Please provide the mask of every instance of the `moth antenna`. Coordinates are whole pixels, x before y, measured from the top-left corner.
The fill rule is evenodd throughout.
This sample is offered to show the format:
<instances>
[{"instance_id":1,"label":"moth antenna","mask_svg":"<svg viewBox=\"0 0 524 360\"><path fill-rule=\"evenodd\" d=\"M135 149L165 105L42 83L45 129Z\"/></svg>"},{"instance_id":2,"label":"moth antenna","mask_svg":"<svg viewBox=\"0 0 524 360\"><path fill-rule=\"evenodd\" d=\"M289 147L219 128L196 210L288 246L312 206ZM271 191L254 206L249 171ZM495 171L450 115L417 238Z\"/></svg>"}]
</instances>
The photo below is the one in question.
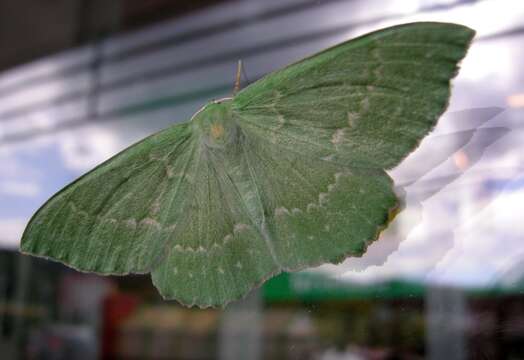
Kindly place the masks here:
<instances>
[{"instance_id":1,"label":"moth antenna","mask_svg":"<svg viewBox=\"0 0 524 360\"><path fill-rule=\"evenodd\" d=\"M244 79L247 84L250 84L250 81L247 75L246 68L243 64L242 67L242 72Z\"/></svg>"},{"instance_id":2,"label":"moth antenna","mask_svg":"<svg viewBox=\"0 0 524 360\"><path fill-rule=\"evenodd\" d=\"M240 85L242 70L242 60L238 60L237 70L236 74L236 78L234 88L233 94L236 94L240 89Z\"/></svg>"}]
</instances>

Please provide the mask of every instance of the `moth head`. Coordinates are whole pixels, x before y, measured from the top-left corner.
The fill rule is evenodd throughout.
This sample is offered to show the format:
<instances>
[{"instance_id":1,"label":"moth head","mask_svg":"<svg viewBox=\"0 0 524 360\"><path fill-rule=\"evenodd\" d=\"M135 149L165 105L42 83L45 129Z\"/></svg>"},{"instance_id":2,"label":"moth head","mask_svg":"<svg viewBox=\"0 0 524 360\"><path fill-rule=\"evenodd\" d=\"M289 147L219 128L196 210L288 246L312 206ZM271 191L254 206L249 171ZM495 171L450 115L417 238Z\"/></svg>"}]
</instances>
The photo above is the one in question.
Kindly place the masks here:
<instances>
[{"instance_id":1,"label":"moth head","mask_svg":"<svg viewBox=\"0 0 524 360\"><path fill-rule=\"evenodd\" d=\"M201 135L202 139L206 145L212 148L223 148L235 141L237 134L237 126L231 115L231 99L223 99L221 100L215 100L205 106L193 116L192 121L196 129Z\"/></svg>"}]
</instances>

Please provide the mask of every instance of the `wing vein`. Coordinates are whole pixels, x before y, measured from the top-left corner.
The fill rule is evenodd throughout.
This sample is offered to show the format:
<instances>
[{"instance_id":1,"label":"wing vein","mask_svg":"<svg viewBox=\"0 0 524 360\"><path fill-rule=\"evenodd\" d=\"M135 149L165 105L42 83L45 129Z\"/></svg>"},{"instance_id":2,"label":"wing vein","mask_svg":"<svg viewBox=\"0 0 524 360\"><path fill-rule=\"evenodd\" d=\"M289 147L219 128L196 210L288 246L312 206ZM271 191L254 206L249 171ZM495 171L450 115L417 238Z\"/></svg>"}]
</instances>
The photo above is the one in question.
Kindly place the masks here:
<instances>
[{"instance_id":1,"label":"wing vein","mask_svg":"<svg viewBox=\"0 0 524 360\"><path fill-rule=\"evenodd\" d=\"M255 178L254 173L244 141L242 141L241 145L246 161L249 173L250 181L254 187L258 202L262 208L262 220L259 225L259 232L263 238L274 262L279 268L283 268L282 264L279 262L273 242L274 240L267 227L267 224L265 216L264 205L261 198L260 194L260 190L258 186ZM247 138L246 134L241 130L244 136L244 139L248 139Z\"/></svg>"}]
</instances>

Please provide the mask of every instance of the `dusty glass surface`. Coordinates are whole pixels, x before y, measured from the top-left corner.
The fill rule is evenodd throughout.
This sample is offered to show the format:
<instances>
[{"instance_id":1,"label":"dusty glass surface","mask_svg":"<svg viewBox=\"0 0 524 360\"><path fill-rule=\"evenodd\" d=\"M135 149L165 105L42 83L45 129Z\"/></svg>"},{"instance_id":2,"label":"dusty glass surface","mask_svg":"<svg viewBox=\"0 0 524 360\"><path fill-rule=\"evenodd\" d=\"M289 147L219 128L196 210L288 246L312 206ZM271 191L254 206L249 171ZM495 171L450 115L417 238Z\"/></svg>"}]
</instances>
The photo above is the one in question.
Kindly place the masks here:
<instances>
[{"instance_id":1,"label":"dusty glass surface","mask_svg":"<svg viewBox=\"0 0 524 360\"><path fill-rule=\"evenodd\" d=\"M524 358L524 254L523 241L524 185L523 158L524 72L521 65L524 54L524 4L520 1L423 1L252 1L223 3L131 33L110 38L0 73L0 351L7 358L93 359L98 358L253 359ZM84 172L140 138L191 116L205 101L231 94L237 60L241 58L250 81L272 70L348 38L386 26L419 20L457 22L474 28L478 34L454 82L450 106L437 127L414 154L390 172L399 191L405 195L405 209L363 257L273 279L243 301L221 310L190 310L160 299L147 277L102 277L79 273L57 264L16 254L21 233L33 212L52 194Z\"/></svg>"}]
</instances>

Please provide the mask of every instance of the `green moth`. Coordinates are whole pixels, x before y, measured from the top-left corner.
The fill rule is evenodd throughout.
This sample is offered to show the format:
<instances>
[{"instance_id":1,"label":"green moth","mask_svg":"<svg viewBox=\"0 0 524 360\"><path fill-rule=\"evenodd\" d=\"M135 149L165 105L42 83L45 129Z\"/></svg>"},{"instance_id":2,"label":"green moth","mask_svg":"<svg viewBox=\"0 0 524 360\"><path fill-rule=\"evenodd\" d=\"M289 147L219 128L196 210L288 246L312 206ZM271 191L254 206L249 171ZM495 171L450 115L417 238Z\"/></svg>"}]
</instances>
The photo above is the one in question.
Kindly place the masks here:
<instances>
[{"instance_id":1,"label":"green moth","mask_svg":"<svg viewBox=\"0 0 524 360\"><path fill-rule=\"evenodd\" d=\"M386 28L343 43L270 74L241 90L232 97L209 102L187 122L169 127L131 146L64 188L43 205L31 219L23 235L21 246L22 252L59 261L78 270L103 274L151 273L153 282L164 298L199 307L219 306L240 298L269 278L283 271L295 271L326 263L339 263L349 256L361 256L369 244L376 239L398 206L391 179L385 171L399 164L434 126L447 106L452 79L474 35L474 30L456 24L420 22Z\"/></svg>"}]
</instances>

